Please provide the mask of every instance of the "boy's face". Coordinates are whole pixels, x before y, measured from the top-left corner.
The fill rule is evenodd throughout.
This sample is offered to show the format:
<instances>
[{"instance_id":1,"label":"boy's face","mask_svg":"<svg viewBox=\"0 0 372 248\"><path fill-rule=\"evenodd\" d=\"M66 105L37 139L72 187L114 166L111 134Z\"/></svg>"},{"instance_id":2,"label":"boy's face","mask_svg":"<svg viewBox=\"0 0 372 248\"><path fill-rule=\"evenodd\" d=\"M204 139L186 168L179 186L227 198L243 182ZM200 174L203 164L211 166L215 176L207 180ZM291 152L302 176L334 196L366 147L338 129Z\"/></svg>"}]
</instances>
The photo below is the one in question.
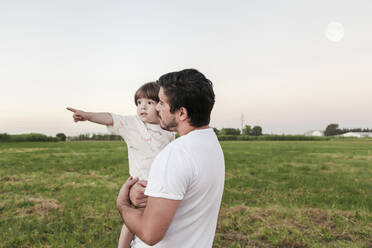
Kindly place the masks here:
<instances>
[{"instance_id":1,"label":"boy's face","mask_svg":"<svg viewBox=\"0 0 372 248\"><path fill-rule=\"evenodd\" d=\"M137 114L142 121L146 123L157 124L159 124L159 118L156 109L157 102L151 99L145 98L141 98L137 99Z\"/></svg>"}]
</instances>

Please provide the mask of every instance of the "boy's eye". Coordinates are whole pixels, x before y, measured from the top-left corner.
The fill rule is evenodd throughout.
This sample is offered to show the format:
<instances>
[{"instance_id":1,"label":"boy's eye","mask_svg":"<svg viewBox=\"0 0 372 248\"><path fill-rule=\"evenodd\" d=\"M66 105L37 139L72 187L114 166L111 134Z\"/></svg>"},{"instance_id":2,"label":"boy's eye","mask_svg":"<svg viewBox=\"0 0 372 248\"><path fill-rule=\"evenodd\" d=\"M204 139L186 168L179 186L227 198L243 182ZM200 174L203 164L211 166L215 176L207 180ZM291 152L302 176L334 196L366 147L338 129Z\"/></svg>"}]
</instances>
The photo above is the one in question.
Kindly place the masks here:
<instances>
[{"instance_id":1,"label":"boy's eye","mask_svg":"<svg viewBox=\"0 0 372 248\"><path fill-rule=\"evenodd\" d=\"M154 103L150 101L147 103L150 104L150 105Z\"/></svg>"},{"instance_id":2,"label":"boy's eye","mask_svg":"<svg viewBox=\"0 0 372 248\"><path fill-rule=\"evenodd\" d=\"M137 104L141 104L141 103L140 99L138 102L137 100Z\"/></svg>"}]
</instances>

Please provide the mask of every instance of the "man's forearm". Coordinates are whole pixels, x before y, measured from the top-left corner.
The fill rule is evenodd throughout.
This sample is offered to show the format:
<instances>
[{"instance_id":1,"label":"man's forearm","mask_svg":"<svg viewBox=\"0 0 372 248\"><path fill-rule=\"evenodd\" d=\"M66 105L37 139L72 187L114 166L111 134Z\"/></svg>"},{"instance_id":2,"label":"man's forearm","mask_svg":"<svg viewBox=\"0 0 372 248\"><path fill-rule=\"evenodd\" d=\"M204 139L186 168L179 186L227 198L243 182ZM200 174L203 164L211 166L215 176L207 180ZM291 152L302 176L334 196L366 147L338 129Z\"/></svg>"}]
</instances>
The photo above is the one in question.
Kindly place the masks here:
<instances>
[{"instance_id":1,"label":"man's forearm","mask_svg":"<svg viewBox=\"0 0 372 248\"><path fill-rule=\"evenodd\" d=\"M86 112L87 114L87 119L92 122L104 125L113 125L113 120L111 114L110 114L106 112Z\"/></svg>"},{"instance_id":2,"label":"man's forearm","mask_svg":"<svg viewBox=\"0 0 372 248\"><path fill-rule=\"evenodd\" d=\"M128 229L142 240L146 240L145 239L143 231L143 226L142 222L143 218L143 208L139 209L133 208L129 205L122 205L119 210L120 214L126 225Z\"/></svg>"},{"instance_id":3,"label":"man's forearm","mask_svg":"<svg viewBox=\"0 0 372 248\"><path fill-rule=\"evenodd\" d=\"M121 188L116 201L117 208L128 229L137 236L144 242L149 245L154 245L163 239L170 225L176 211L181 201L154 197L148 197L146 208L136 209L131 207L129 196L129 192L131 188L138 180L138 178L129 177L125 184Z\"/></svg>"}]
</instances>

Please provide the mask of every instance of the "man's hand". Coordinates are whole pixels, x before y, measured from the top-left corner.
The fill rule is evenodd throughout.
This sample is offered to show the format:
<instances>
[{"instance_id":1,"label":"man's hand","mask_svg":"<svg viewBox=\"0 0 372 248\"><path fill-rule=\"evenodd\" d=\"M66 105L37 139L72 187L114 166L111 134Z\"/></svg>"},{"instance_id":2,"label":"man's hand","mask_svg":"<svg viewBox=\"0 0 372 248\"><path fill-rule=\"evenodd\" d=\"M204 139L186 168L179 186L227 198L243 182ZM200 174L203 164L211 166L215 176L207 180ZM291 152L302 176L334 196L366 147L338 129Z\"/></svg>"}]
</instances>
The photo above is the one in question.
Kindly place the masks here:
<instances>
[{"instance_id":1,"label":"man's hand","mask_svg":"<svg viewBox=\"0 0 372 248\"><path fill-rule=\"evenodd\" d=\"M134 206L139 207L146 207L148 197L144 195L145 190L147 185L147 181L143 180L141 180L134 184L129 193L130 201L132 202Z\"/></svg>"},{"instance_id":2,"label":"man's hand","mask_svg":"<svg viewBox=\"0 0 372 248\"><path fill-rule=\"evenodd\" d=\"M116 202L119 212L121 212L122 207L126 206L130 206L129 192L131 187L138 181L138 178L133 179L132 177L129 177L126 182L121 188L117 198L117 202Z\"/></svg>"},{"instance_id":3,"label":"man's hand","mask_svg":"<svg viewBox=\"0 0 372 248\"><path fill-rule=\"evenodd\" d=\"M146 187L146 182L138 182L138 178L134 179L130 176L126 182L122 187L117 198L117 207L122 218L129 230L147 244L152 246L162 240L168 229L179 205L182 200L174 200L157 197L148 197L146 208L136 209L131 207L129 197L129 193L136 183L141 188Z\"/></svg>"},{"instance_id":4,"label":"man's hand","mask_svg":"<svg viewBox=\"0 0 372 248\"><path fill-rule=\"evenodd\" d=\"M66 109L74 113L73 116L74 121L76 122L80 121L84 121L88 120L88 113L84 111L68 107Z\"/></svg>"}]
</instances>

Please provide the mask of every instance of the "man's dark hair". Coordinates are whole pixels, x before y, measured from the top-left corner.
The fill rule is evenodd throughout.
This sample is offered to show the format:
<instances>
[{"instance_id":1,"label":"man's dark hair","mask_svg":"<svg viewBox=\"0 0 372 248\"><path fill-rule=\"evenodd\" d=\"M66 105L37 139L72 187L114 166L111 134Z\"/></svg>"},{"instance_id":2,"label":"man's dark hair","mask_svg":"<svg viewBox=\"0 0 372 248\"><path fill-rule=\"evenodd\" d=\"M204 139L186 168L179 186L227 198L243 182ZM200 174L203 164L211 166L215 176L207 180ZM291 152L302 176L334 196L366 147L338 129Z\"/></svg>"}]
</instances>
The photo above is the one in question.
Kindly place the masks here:
<instances>
[{"instance_id":1,"label":"man's dark hair","mask_svg":"<svg viewBox=\"0 0 372 248\"><path fill-rule=\"evenodd\" d=\"M148 82L150 83L146 83L143 85L138 89L137 90L134 97L135 103L136 106L137 104L137 100L140 98L146 98L151 99L157 102L159 102L159 98L158 95L160 87L156 82Z\"/></svg>"},{"instance_id":2,"label":"man's dark hair","mask_svg":"<svg viewBox=\"0 0 372 248\"><path fill-rule=\"evenodd\" d=\"M170 107L170 112L173 113L182 107L186 108L190 121L190 126L199 127L209 124L211 112L215 102L215 96L213 90L213 83L205 77L202 73L194 69L186 69L181 71L168 73L160 77L158 81L168 99Z\"/></svg>"}]
</instances>

